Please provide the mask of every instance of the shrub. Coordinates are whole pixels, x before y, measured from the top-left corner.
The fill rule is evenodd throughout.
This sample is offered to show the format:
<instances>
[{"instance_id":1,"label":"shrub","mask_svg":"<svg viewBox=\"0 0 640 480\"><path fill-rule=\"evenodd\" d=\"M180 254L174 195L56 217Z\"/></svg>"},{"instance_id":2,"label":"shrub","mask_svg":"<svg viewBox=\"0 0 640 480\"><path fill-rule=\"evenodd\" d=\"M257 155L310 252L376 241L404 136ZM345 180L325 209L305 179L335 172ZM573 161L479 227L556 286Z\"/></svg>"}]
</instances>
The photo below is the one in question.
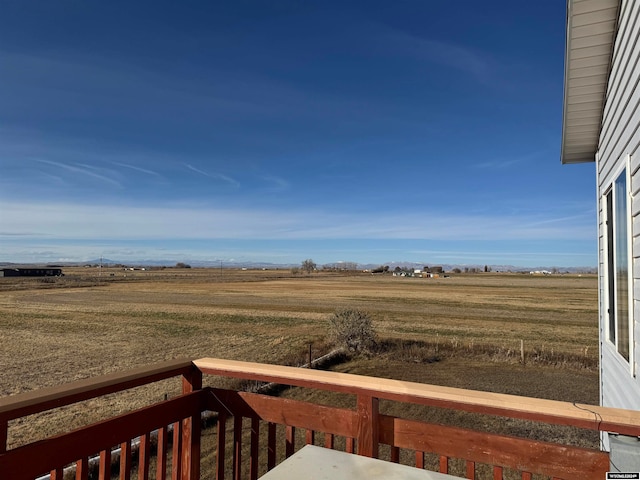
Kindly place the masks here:
<instances>
[{"instance_id":1,"label":"shrub","mask_svg":"<svg viewBox=\"0 0 640 480\"><path fill-rule=\"evenodd\" d=\"M362 353L370 353L376 344L376 333L372 323L372 319L368 313L355 309L343 309L335 312L329 319L329 341L333 343L338 347L346 348L349 352Z\"/></svg>"}]
</instances>

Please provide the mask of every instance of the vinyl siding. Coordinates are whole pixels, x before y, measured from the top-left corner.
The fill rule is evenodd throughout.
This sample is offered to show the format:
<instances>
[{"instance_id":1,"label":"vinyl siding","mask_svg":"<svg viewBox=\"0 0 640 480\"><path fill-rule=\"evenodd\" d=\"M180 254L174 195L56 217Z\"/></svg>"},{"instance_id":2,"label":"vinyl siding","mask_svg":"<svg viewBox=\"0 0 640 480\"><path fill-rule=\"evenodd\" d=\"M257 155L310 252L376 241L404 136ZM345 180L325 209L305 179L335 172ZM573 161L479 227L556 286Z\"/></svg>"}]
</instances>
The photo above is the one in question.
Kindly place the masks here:
<instances>
[{"instance_id":1,"label":"vinyl siding","mask_svg":"<svg viewBox=\"0 0 640 480\"><path fill-rule=\"evenodd\" d=\"M617 34L614 47L612 67L608 85L597 157L599 238L598 258L600 275L599 288L600 298L601 380L601 405L640 410L640 387L638 362L640 355L640 150L640 54L640 1L622 0ZM618 354L615 348L606 338L607 312L606 298L607 294L607 266L605 213L602 198L625 164L629 163L631 201L629 210L631 215L631 270L633 302L630 319L633 323L634 376L629 364Z\"/></svg>"}]
</instances>

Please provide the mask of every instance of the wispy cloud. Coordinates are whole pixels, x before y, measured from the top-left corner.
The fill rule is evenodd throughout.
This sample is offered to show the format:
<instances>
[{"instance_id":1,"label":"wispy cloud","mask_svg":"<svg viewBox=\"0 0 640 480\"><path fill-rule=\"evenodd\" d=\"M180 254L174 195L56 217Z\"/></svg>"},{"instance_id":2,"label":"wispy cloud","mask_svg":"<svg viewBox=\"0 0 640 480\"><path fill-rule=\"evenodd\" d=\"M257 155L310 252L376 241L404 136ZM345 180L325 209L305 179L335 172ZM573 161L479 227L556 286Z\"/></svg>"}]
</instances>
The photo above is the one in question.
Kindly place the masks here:
<instances>
[{"instance_id":1,"label":"wispy cloud","mask_svg":"<svg viewBox=\"0 0 640 480\"><path fill-rule=\"evenodd\" d=\"M56 167L56 168L94 178L122 189L121 183L110 177L99 172L101 169L88 165L82 164L67 164L55 161L40 159L35 159L36 162Z\"/></svg>"},{"instance_id":2,"label":"wispy cloud","mask_svg":"<svg viewBox=\"0 0 640 480\"><path fill-rule=\"evenodd\" d=\"M497 159L491 160L474 164L475 168L488 169L505 169L531 162L547 152L546 150L541 150L528 153L510 157L511 158Z\"/></svg>"},{"instance_id":3,"label":"wispy cloud","mask_svg":"<svg viewBox=\"0 0 640 480\"><path fill-rule=\"evenodd\" d=\"M460 71L473 77L480 82L488 84L492 82L497 65L495 61L487 54L471 47L464 45L421 37L385 27L382 37L387 45L393 47L399 52L425 61L434 62Z\"/></svg>"},{"instance_id":4,"label":"wispy cloud","mask_svg":"<svg viewBox=\"0 0 640 480\"><path fill-rule=\"evenodd\" d=\"M160 177L161 175L157 172L143 168L137 166L119 162L112 162L112 164L133 170L153 176Z\"/></svg>"},{"instance_id":5,"label":"wispy cloud","mask_svg":"<svg viewBox=\"0 0 640 480\"><path fill-rule=\"evenodd\" d=\"M261 177L263 180L267 182L269 188L274 191L279 191L277 192L288 190L290 187L290 183L284 179L280 177L269 175Z\"/></svg>"},{"instance_id":6,"label":"wispy cloud","mask_svg":"<svg viewBox=\"0 0 640 480\"><path fill-rule=\"evenodd\" d=\"M237 188L240 187L240 183L228 176L218 173L212 173L206 172L191 165L185 163L184 165L190 170L201 175L217 180L221 180Z\"/></svg>"},{"instance_id":7,"label":"wispy cloud","mask_svg":"<svg viewBox=\"0 0 640 480\"><path fill-rule=\"evenodd\" d=\"M421 213L391 213L377 212L364 215L338 211L254 209L178 208L107 206L95 206L75 204L0 202L0 208L3 213L3 230L7 235L28 232L63 239L223 239L339 239L360 238L383 239L482 240L588 239L593 237L593 227L589 217L580 215L545 221L536 215L505 217L482 215L449 215L434 211Z\"/></svg>"}]
</instances>

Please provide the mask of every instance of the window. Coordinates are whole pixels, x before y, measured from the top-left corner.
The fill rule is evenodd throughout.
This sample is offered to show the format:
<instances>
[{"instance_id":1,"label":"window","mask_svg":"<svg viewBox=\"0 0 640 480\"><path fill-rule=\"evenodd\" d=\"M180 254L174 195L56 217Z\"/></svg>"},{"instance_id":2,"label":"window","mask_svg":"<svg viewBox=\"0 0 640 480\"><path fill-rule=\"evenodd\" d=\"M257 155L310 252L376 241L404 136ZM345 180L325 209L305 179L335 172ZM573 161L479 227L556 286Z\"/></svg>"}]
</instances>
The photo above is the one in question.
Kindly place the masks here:
<instances>
[{"instance_id":1,"label":"window","mask_svg":"<svg viewBox=\"0 0 640 480\"><path fill-rule=\"evenodd\" d=\"M628 363L630 359L629 283L629 250L628 227L628 202L626 169L617 177L612 187L606 194L606 218L608 279L608 340L615 345L617 350Z\"/></svg>"}]
</instances>

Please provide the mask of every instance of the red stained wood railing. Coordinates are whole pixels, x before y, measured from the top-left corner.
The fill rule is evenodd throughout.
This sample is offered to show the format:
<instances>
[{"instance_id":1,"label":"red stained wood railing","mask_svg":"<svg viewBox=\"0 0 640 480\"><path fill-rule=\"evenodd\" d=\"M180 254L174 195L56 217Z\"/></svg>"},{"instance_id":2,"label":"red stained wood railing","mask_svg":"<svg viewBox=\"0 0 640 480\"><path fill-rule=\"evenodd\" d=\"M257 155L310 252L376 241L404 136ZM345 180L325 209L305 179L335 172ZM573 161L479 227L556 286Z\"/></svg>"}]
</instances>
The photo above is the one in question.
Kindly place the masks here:
<instances>
[{"instance_id":1,"label":"red stained wood railing","mask_svg":"<svg viewBox=\"0 0 640 480\"><path fill-rule=\"evenodd\" d=\"M306 428L308 444L315 432L325 433L325 446L334 447L334 436L344 437L345 452L377 457L379 444L390 445L390 461L399 461L400 449L414 450L417 468L425 468L424 452L438 454L440 471L449 473L448 458L464 459L467 478L476 478L476 464L493 465L493 479L503 479L503 467L521 471L524 478L534 473L563 478L601 478L608 469L608 454L597 451L411 421L378 414L377 399L387 399L456 409L593 429L603 429L603 425L615 425L628 432L640 433L640 413L589 406L578 406L567 403L419 384L329 372L313 371L277 366L269 366L222 360L202 359L194 363L206 373L356 394L356 411L339 409L246 393L216 392L215 399L225 405L210 405L211 410L225 408L233 414L252 418L257 414L262 420L285 425L285 454L287 458L295 449L295 428ZM522 465L528 465L527 471L522 471ZM276 448L269 444L268 451Z\"/></svg>"},{"instance_id":2,"label":"red stained wood railing","mask_svg":"<svg viewBox=\"0 0 640 480\"><path fill-rule=\"evenodd\" d=\"M156 365L133 369L126 372L120 372L78 381L65 385L36 390L13 396L0 399L0 443L0 453L6 449L6 423L11 420L93 398L174 377L181 375L189 376L196 375L201 375L190 360L181 359L164 362Z\"/></svg>"},{"instance_id":3,"label":"red stained wood railing","mask_svg":"<svg viewBox=\"0 0 640 480\"><path fill-rule=\"evenodd\" d=\"M100 478L109 479L113 446L119 446L120 480L131 480L132 440L141 437L136 456L139 480L149 479L151 432L157 432L156 479L165 480L170 472L172 480L195 480L200 478L201 414L206 411L218 416L214 443L206 448L215 448L214 470L217 480L231 473L234 479L247 478L254 480L305 443L318 444L376 458L383 452L390 461L406 460L406 450L414 455L416 468L426 468L426 454L442 473L449 473L449 459L461 459L464 473L470 480L480 475L479 465L488 465L493 480L502 480L504 469L517 470L524 480L539 474L555 479L602 479L609 466L608 454L603 452L403 419L381 414L378 409L379 399L386 399L600 430L609 429L640 436L640 413L479 392L312 370L210 359L193 362L170 362L159 366L113 375L45 391L41 398L35 393L0 400L0 478L31 480L48 471L52 480L62 479L64 465L75 464L76 479L88 478L90 467L89 457L99 454L98 473ZM182 375L183 395L87 427L6 451L8 421L22 416L176 375ZM356 395L356 409L344 409L258 394L202 387L202 372L334 391Z\"/></svg>"},{"instance_id":4,"label":"red stained wood railing","mask_svg":"<svg viewBox=\"0 0 640 480\"><path fill-rule=\"evenodd\" d=\"M521 465L531 465L536 473L551 475L561 478L602 478L601 474L608 470L608 455L603 452L480 432L471 430L425 423L383 415L377 415L378 443L391 446L390 461L398 461L400 449L415 451L415 465L419 468L425 468L425 452L439 454L441 473L448 473L448 458L460 458L466 460L466 477L474 479L476 464L499 465L493 471L493 479L502 479L502 467L518 470ZM293 400L242 392L212 390L208 409L229 412L236 417L247 416L255 426L257 419L267 423L273 432L275 422L285 426L285 450L292 451L297 427L307 426L307 432L321 432L325 433L325 442L331 446L331 440L337 435L345 438L345 451L354 452L354 441L362 424L357 411L321 406ZM267 451L269 469L275 464L276 436L272 433L268 438L266 447L259 449L252 443L252 462L256 451ZM242 435L241 430L236 430L235 435ZM224 455L223 450L219 450L218 455ZM221 479L225 472L219 472ZM528 472L522 475L527 478Z\"/></svg>"},{"instance_id":5,"label":"red stained wood railing","mask_svg":"<svg viewBox=\"0 0 640 480\"><path fill-rule=\"evenodd\" d=\"M84 478L88 473L88 465L87 458L114 445L145 434L162 427L167 419L171 422L183 418L186 414L191 417L191 412L200 412L204 410L206 391L198 391L86 427L61 435L13 449L0 456L0 471L12 480L30 480L54 468L59 468L72 462L77 461L76 478ZM142 440L140 449L141 455L147 456L146 440Z\"/></svg>"},{"instance_id":6,"label":"red stained wood railing","mask_svg":"<svg viewBox=\"0 0 640 480\"><path fill-rule=\"evenodd\" d=\"M88 478L90 469L96 463L98 479L111 479L112 446L119 445L120 480L131 480L132 463L132 440L139 437L138 452L138 479L143 480L149 479L150 441L149 432L158 429L160 438L166 434L166 424L174 421L181 427L175 430L181 437L176 444L180 447L184 436L189 453L179 448L173 457L175 480L188 480L193 471L181 469L180 462L183 456L196 471L199 466L200 416L205 404L205 394L201 389L201 372L188 360L166 362L158 365L76 382L67 385L0 399L0 435L0 478L29 479L48 473L52 480L61 480L64 476L64 466L74 464L76 480ZM7 429L10 420L88 399L146 384L179 375L183 376L183 391L191 394L158 404L61 435L56 436L7 451L6 444L8 436ZM160 448L159 469L166 463L166 450ZM190 426L196 418L196 427L185 433L183 426ZM89 458L97 455L97 460L89 462Z\"/></svg>"}]
</instances>

